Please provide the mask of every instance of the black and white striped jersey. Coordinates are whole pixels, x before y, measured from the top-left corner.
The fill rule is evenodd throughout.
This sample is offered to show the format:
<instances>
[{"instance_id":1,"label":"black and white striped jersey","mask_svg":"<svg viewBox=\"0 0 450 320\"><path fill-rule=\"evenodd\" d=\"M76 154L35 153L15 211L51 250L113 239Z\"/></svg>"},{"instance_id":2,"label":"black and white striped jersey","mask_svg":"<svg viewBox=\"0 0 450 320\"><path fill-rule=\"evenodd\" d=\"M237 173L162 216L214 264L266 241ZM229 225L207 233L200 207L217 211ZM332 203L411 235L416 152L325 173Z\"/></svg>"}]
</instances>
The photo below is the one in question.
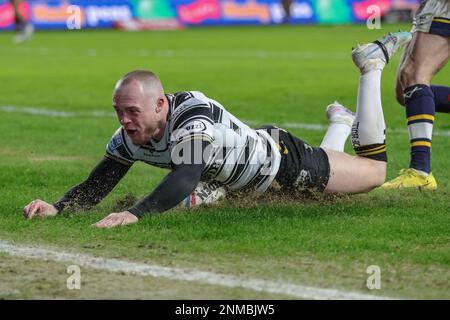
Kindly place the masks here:
<instances>
[{"instance_id":1,"label":"black and white striped jersey","mask_svg":"<svg viewBox=\"0 0 450 320\"><path fill-rule=\"evenodd\" d=\"M220 103L207 97L203 93L196 91L187 91L167 95L169 106L168 122L163 136L160 141L151 140L147 145L141 146L134 145L123 129L119 128L113 136L107 146L107 155L119 161L131 164L136 161L141 161L158 167L171 169L178 159L174 159L174 148L182 141L196 140L210 142L211 152L203 154L208 154L205 167L202 174L202 181L218 181L231 190L237 190L251 188L263 193L269 186L275 177L279 167L281 158L275 140L264 130L256 130L252 129L228 112ZM196 150L200 157L204 150Z\"/></svg>"}]
</instances>

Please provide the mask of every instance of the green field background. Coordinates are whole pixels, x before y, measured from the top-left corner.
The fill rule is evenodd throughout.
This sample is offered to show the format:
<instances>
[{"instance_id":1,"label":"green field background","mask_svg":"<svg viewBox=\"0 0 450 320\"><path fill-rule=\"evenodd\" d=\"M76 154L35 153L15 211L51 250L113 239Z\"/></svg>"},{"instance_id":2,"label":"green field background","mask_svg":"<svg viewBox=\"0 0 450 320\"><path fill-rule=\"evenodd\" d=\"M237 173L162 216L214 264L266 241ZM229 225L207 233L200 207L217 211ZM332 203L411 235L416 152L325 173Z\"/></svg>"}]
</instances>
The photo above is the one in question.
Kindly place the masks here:
<instances>
[{"instance_id":1,"label":"green field background","mask_svg":"<svg viewBox=\"0 0 450 320\"><path fill-rule=\"evenodd\" d=\"M373 40L386 32L409 29L409 25L383 25L382 30L370 30L363 26L301 26L211 28L164 32L145 32L125 33L108 31L39 32L31 42L16 46L11 43L11 33L0 33L0 107L12 106L18 109L34 108L75 113L72 117L46 116L0 110L0 239L19 244L47 245L102 256L275 280L327 288L335 288L402 298L450 298L450 236L448 151L450 147L450 116L441 114L436 115L435 130L441 134L433 139L432 169L440 187L434 192L404 191L388 192L377 190L365 195L284 201L253 199L235 204L225 201L220 206L191 211L179 209L146 218L135 225L111 230L98 230L89 226L117 208L118 202L126 197L139 198L149 193L167 172L141 164L134 165L128 175L102 203L89 213L65 214L51 219L26 221L22 216L22 207L37 197L53 203L70 187L83 180L104 154L106 144L119 125L113 114L111 95L114 84L122 75L133 69L151 69L161 77L167 92L198 90L219 101L233 114L253 125L272 123L286 125L291 132L312 144L319 145L324 132L294 128L297 123L326 124L325 107L336 99L355 111L359 72L351 62L351 46ZM395 74L399 58L398 54L384 70L382 84L389 161L388 178L392 178L409 162L409 144L403 108L396 103L394 93ZM14 294L0 286L0 297L33 298L38 296L71 298L84 297L58 291L52 285L32 292L22 288ZM366 289L366 267L377 264L382 269L382 290ZM206 298L257 298L261 296L235 291L222 294L217 288L207 287L204 292ZM450 69L446 66L435 79L435 84L450 85ZM189 298L204 297L186 291L181 297ZM182 284L174 283L163 286L176 288ZM105 112L97 117L92 112ZM95 297L103 297L100 289ZM349 143L346 150L352 152Z\"/></svg>"}]
</instances>

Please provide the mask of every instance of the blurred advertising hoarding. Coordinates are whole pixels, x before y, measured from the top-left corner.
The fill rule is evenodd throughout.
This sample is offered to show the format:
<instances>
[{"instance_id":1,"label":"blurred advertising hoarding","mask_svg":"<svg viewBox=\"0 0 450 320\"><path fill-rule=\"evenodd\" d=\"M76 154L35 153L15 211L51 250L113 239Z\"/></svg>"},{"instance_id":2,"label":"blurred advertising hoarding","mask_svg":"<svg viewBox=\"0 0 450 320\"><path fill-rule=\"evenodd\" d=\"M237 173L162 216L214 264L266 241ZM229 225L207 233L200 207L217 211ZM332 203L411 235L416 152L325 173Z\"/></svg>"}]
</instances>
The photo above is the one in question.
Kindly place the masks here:
<instances>
[{"instance_id":1,"label":"blurred advertising hoarding","mask_svg":"<svg viewBox=\"0 0 450 320\"><path fill-rule=\"evenodd\" d=\"M110 28L131 23L148 24L175 25L179 24L187 26L198 25L272 24L287 22L294 24L339 24L363 22L371 15L370 7L377 6L381 15L393 9L416 10L420 0L292 0L290 18L286 19L284 10L280 0L30 0L22 3L20 9L24 16L31 20L37 29L60 29L67 28L67 21L72 19L75 14L82 28ZM12 29L14 24L14 13L10 1L0 0L0 29Z\"/></svg>"},{"instance_id":2,"label":"blurred advertising hoarding","mask_svg":"<svg viewBox=\"0 0 450 320\"><path fill-rule=\"evenodd\" d=\"M176 11L178 20L185 25L201 25L266 24L278 24L286 21L293 24L341 24L363 22L374 13L369 9L376 5L381 15L395 9L407 9L414 11L418 6L421 0L292 0L289 20L285 20L285 12L280 0L170 0Z\"/></svg>"},{"instance_id":3,"label":"blurred advertising hoarding","mask_svg":"<svg viewBox=\"0 0 450 320\"><path fill-rule=\"evenodd\" d=\"M63 29L67 28L67 22L76 18L80 23L80 28L108 28L112 27L116 21L129 20L133 18L133 10L129 0L99 0L95 1L83 0L74 0L66 1L56 0L42 1L38 0L32 1L21 3L21 10L27 13L25 16L32 21L36 29ZM0 4L0 28L12 28L14 21L14 13L11 4L7 1Z\"/></svg>"}]
</instances>

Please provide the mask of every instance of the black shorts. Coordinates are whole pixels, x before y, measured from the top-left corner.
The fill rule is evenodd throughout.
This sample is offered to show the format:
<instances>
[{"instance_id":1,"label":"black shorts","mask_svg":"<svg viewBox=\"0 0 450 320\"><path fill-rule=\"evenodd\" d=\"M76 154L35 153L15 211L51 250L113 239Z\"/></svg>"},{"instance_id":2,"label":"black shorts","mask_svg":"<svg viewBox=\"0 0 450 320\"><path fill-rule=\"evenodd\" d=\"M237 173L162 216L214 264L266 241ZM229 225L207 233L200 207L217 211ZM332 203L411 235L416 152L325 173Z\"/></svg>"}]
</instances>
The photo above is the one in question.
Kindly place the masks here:
<instances>
[{"instance_id":1,"label":"black shorts","mask_svg":"<svg viewBox=\"0 0 450 320\"><path fill-rule=\"evenodd\" d=\"M264 129L274 138L281 155L281 161L279 169L275 179L282 188L290 190L313 190L322 191L326 188L330 174L330 168L328 156L324 150L320 148L314 148L307 144L303 141L284 130L273 126L264 126L257 129Z\"/></svg>"}]
</instances>

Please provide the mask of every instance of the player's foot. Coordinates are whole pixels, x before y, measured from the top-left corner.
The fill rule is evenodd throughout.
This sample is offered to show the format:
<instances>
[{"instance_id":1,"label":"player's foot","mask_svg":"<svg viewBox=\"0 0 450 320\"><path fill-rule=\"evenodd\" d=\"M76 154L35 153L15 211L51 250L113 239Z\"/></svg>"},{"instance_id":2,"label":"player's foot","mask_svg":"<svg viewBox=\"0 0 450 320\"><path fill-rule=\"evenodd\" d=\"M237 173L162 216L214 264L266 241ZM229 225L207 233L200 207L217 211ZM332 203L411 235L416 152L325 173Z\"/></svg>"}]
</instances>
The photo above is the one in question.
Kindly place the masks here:
<instances>
[{"instance_id":1,"label":"player's foot","mask_svg":"<svg viewBox=\"0 0 450 320\"><path fill-rule=\"evenodd\" d=\"M385 189L395 189L412 188L416 188L424 190L435 190L437 187L437 183L432 173L428 175L423 174L416 170L411 168L407 169L402 169L398 177L394 179L383 184L380 188Z\"/></svg>"},{"instance_id":2,"label":"player's foot","mask_svg":"<svg viewBox=\"0 0 450 320\"><path fill-rule=\"evenodd\" d=\"M34 32L34 26L31 24L26 24L23 28L14 38L14 42L18 44L26 41L31 40L32 37Z\"/></svg>"},{"instance_id":3,"label":"player's foot","mask_svg":"<svg viewBox=\"0 0 450 320\"><path fill-rule=\"evenodd\" d=\"M372 43L360 45L352 51L352 58L356 66L364 73L368 71L377 69L382 70L396 51L411 40L412 36L410 32L398 32L394 33L390 33L376 40Z\"/></svg>"},{"instance_id":4,"label":"player's foot","mask_svg":"<svg viewBox=\"0 0 450 320\"><path fill-rule=\"evenodd\" d=\"M350 127L352 127L355 117L355 113L345 107L336 101L335 102L327 106L326 111L327 118L330 124L331 123L340 123L348 125Z\"/></svg>"}]
</instances>

